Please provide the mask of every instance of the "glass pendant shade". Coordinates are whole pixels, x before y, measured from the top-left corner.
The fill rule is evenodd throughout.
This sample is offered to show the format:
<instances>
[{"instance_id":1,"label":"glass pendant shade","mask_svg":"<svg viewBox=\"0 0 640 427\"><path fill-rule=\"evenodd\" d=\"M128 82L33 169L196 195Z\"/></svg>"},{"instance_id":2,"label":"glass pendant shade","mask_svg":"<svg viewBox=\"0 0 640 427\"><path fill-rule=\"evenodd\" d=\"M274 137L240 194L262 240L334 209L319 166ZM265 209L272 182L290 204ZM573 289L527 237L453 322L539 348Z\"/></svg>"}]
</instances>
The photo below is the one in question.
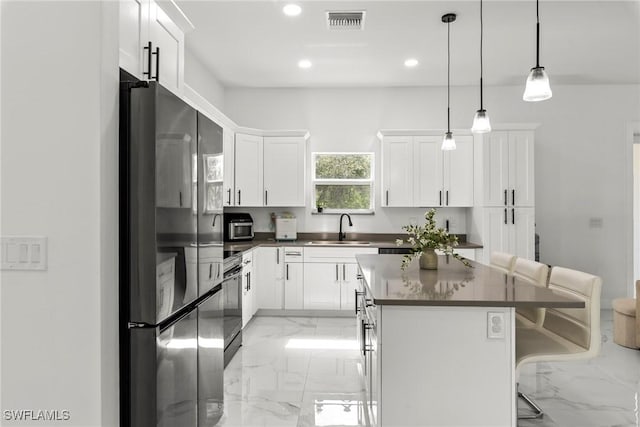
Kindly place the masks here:
<instances>
[{"instance_id":1,"label":"glass pendant shade","mask_svg":"<svg viewBox=\"0 0 640 427\"><path fill-rule=\"evenodd\" d=\"M527 79L525 90L523 96L523 101L534 102L550 99L552 97L552 93L549 82L548 76L544 70L544 67L533 67Z\"/></svg>"},{"instance_id":2,"label":"glass pendant shade","mask_svg":"<svg viewBox=\"0 0 640 427\"><path fill-rule=\"evenodd\" d=\"M444 151L456 150L456 145L455 140L452 134L452 132L446 132L442 144L441 149Z\"/></svg>"},{"instance_id":3,"label":"glass pendant shade","mask_svg":"<svg viewBox=\"0 0 640 427\"><path fill-rule=\"evenodd\" d=\"M476 111L474 118L473 125L471 129L472 133L486 133L491 131L491 128L489 116L486 110L481 109Z\"/></svg>"}]
</instances>

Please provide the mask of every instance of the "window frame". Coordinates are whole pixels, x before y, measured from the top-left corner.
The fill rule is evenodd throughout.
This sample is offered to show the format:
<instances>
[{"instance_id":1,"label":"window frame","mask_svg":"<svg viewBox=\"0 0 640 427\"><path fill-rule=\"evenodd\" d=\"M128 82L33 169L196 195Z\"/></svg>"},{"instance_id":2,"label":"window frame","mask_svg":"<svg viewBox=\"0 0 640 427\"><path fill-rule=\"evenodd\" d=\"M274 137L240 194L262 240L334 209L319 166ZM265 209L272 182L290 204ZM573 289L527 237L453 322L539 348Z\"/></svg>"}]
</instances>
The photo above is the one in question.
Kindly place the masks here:
<instances>
[{"instance_id":1,"label":"window frame","mask_svg":"<svg viewBox=\"0 0 640 427\"><path fill-rule=\"evenodd\" d=\"M317 214L343 214L341 213L369 215L375 214L375 152L358 152L352 151L346 152L311 152L311 193L313 206L312 207L312 213ZM365 185L369 185L370 189L370 208L366 209L346 209L324 208L322 212L318 212L316 202L317 198L316 185L342 185L346 186ZM366 179L316 178L316 160L319 155L366 155L370 157L370 178Z\"/></svg>"}]
</instances>

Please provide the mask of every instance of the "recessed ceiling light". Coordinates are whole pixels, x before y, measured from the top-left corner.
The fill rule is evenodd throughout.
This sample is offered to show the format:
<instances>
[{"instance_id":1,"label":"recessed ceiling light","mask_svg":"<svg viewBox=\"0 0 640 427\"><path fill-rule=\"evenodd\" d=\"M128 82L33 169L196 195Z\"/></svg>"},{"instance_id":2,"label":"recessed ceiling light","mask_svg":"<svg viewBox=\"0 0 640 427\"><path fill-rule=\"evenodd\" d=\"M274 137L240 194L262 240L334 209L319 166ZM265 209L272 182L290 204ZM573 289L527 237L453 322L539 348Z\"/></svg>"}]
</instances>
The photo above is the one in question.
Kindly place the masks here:
<instances>
[{"instance_id":1,"label":"recessed ceiling light","mask_svg":"<svg viewBox=\"0 0 640 427\"><path fill-rule=\"evenodd\" d=\"M418 61L418 60L414 58L410 58L406 60L405 59L404 65L407 67L411 68L417 66L419 62Z\"/></svg>"},{"instance_id":2,"label":"recessed ceiling light","mask_svg":"<svg viewBox=\"0 0 640 427\"><path fill-rule=\"evenodd\" d=\"M303 69L307 69L311 67L312 65L311 61L306 59L305 59L298 61L298 66Z\"/></svg>"},{"instance_id":3,"label":"recessed ceiling light","mask_svg":"<svg viewBox=\"0 0 640 427\"><path fill-rule=\"evenodd\" d=\"M283 12L288 16L296 16L300 14L302 10L302 9L299 5L295 4L287 4L287 5L283 7Z\"/></svg>"}]
</instances>

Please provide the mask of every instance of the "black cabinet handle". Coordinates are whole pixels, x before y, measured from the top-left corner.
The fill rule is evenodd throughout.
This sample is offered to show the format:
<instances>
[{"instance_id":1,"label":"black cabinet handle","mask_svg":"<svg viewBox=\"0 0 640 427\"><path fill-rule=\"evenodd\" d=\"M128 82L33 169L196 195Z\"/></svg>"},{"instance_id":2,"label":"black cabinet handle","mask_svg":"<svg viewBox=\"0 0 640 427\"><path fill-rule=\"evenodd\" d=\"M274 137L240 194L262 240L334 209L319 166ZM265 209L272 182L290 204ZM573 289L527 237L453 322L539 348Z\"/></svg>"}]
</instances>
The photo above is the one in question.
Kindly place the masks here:
<instances>
[{"instance_id":1,"label":"black cabinet handle","mask_svg":"<svg viewBox=\"0 0 640 427\"><path fill-rule=\"evenodd\" d=\"M338 264L335 265L336 269L336 281L340 280L339 279L339 273L338 270L339 272L338 268L339 270Z\"/></svg>"},{"instance_id":2,"label":"black cabinet handle","mask_svg":"<svg viewBox=\"0 0 640 427\"><path fill-rule=\"evenodd\" d=\"M156 47L156 49L154 53L151 54L156 55L156 75L151 79L154 79L159 82L160 81L159 76L159 69L160 55L160 51L159 47Z\"/></svg>"},{"instance_id":3,"label":"black cabinet handle","mask_svg":"<svg viewBox=\"0 0 640 427\"><path fill-rule=\"evenodd\" d=\"M343 281L346 281L346 266L347 265L343 264Z\"/></svg>"},{"instance_id":4,"label":"black cabinet handle","mask_svg":"<svg viewBox=\"0 0 640 427\"><path fill-rule=\"evenodd\" d=\"M507 221L507 208L504 208L504 224L505 224L509 223Z\"/></svg>"},{"instance_id":5,"label":"black cabinet handle","mask_svg":"<svg viewBox=\"0 0 640 427\"><path fill-rule=\"evenodd\" d=\"M279 264L279 248L276 248L276 264Z\"/></svg>"},{"instance_id":6,"label":"black cabinet handle","mask_svg":"<svg viewBox=\"0 0 640 427\"><path fill-rule=\"evenodd\" d=\"M361 318L361 340L362 346L361 351L362 349L362 354L366 356L365 346L366 338L366 332L365 327L366 323L363 318L362 320Z\"/></svg>"},{"instance_id":7,"label":"black cabinet handle","mask_svg":"<svg viewBox=\"0 0 640 427\"><path fill-rule=\"evenodd\" d=\"M446 206L450 205L449 204L449 192L450 191L446 190Z\"/></svg>"},{"instance_id":8,"label":"black cabinet handle","mask_svg":"<svg viewBox=\"0 0 640 427\"><path fill-rule=\"evenodd\" d=\"M516 209L512 208L512 224L515 224L515 210Z\"/></svg>"},{"instance_id":9,"label":"black cabinet handle","mask_svg":"<svg viewBox=\"0 0 640 427\"><path fill-rule=\"evenodd\" d=\"M248 288L250 291L251 287L251 272L249 272L248 275Z\"/></svg>"},{"instance_id":10,"label":"black cabinet handle","mask_svg":"<svg viewBox=\"0 0 640 427\"><path fill-rule=\"evenodd\" d=\"M265 190L265 206L268 205L268 192L269 191Z\"/></svg>"},{"instance_id":11,"label":"black cabinet handle","mask_svg":"<svg viewBox=\"0 0 640 427\"><path fill-rule=\"evenodd\" d=\"M439 205L442 206L442 192L440 189L439 194Z\"/></svg>"},{"instance_id":12,"label":"black cabinet handle","mask_svg":"<svg viewBox=\"0 0 640 427\"><path fill-rule=\"evenodd\" d=\"M212 265L214 265L210 263L209 274L209 279L213 278L212 277Z\"/></svg>"},{"instance_id":13,"label":"black cabinet handle","mask_svg":"<svg viewBox=\"0 0 640 427\"><path fill-rule=\"evenodd\" d=\"M182 192L179 192L179 206L182 207L183 205Z\"/></svg>"},{"instance_id":14,"label":"black cabinet handle","mask_svg":"<svg viewBox=\"0 0 640 427\"><path fill-rule=\"evenodd\" d=\"M143 75L149 76L148 77L150 81L152 79L151 75L152 61L151 54L152 56L152 43L150 40L147 45L142 49L147 50L148 50L147 63L147 71L143 71Z\"/></svg>"},{"instance_id":15,"label":"black cabinet handle","mask_svg":"<svg viewBox=\"0 0 640 427\"><path fill-rule=\"evenodd\" d=\"M512 189L512 205L516 206L515 205L515 189Z\"/></svg>"},{"instance_id":16,"label":"black cabinet handle","mask_svg":"<svg viewBox=\"0 0 640 427\"><path fill-rule=\"evenodd\" d=\"M386 204L388 207L389 203L389 192L390 191L386 190Z\"/></svg>"},{"instance_id":17,"label":"black cabinet handle","mask_svg":"<svg viewBox=\"0 0 640 427\"><path fill-rule=\"evenodd\" d=\"M227 190L228 194L228 205L231 205L231 190L230 188Z\"/></svg>"},{"instance_id":18,"label":"black cabinet handle","mask_svg":"<svg viewBox=\"0 0 640 427\"><path fill-rule=\"evenodd\" d=\"M241 205L241 191L239 188L238 193L238 206Z\"/></svg>"},{"instance_id":19,"label":"black cabinet handle","mask_svg":"<svg viewBox=\"0 0 640 427\"><path fill-rule=\"evenodd\" d=\"M286 264L286 280L289 280L289 264Z\"/></svg>"},{"instance_id":20,"label":"black cabinet handle","mask_svg":"<svg viewBox=\"0 0 640 427\"><path fill-rule=\"evenodd\" d=\"M507 189L505 189L504 192L504 204L506 207L508 203L507 196Z\"/></svg>"}]
</instances>

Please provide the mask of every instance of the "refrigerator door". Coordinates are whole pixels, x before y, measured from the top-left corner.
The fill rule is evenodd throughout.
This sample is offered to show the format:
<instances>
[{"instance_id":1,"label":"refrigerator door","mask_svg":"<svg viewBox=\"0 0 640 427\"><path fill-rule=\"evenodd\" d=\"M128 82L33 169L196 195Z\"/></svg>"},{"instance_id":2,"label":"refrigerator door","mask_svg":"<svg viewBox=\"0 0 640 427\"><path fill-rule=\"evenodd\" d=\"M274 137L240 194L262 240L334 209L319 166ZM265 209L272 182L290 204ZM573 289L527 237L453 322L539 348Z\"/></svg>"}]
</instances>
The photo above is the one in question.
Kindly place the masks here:
<instances>
[{"instance_id":1,"label":"refrigerator door","mask_svg":"<svg viewBox=\"0 0 640 427\"><path fill-rule=\"evenodd\" d=\"M208 292L223 281L223 276L223 183L223 132L221 127L198 112L197 116L198 132L198 158L197 162L198 196L198 213L197 217L198 239L199 281L198 295L201 296Z\"/></svg>"},{"instance_id":2,"label":"refrigerator door","mask_svg":"<svg viewBox=\"0 0 640 427\"><path fill-rule=\"evenodd\" d=\"M140 328L130 329L131 349L129 374L131 386L129 407L130 415L129 426L142 427L197 427L197 399L198 387L197 383L198 355L197 311L195 309L165 328Z\"/></svg>"},{"instance_id":3,"label":"refrigerator door","mask_svg":"<svg viewBox=\"0 0 640 427\"><path fill-rule=\"evenodd\" d=\"M198 423L199 427L213 426L219 421L223 414L224 393L223 388L223 348L224 344L223 329L223 293L220 286L216 292L198 306Z\"/></svg>"},{"instance_id":4,"label":"refrigerator door","mask_svg":"<svg viewBox=\"0 0 640 427\"><path fill-rule=\"evenodd\" d=\"M128 247L124 258L128 264L129 321L156 325L196 299L198 295L197 274L189 274L188 248L197 248L197 176L196 172L197 140L196 111L167 90L153 82L149 82L149 87L131 88L130 120L126 172L120 177L128 182L126 199L128 216L126 220Z\"/></svg>"}]
</instances>

